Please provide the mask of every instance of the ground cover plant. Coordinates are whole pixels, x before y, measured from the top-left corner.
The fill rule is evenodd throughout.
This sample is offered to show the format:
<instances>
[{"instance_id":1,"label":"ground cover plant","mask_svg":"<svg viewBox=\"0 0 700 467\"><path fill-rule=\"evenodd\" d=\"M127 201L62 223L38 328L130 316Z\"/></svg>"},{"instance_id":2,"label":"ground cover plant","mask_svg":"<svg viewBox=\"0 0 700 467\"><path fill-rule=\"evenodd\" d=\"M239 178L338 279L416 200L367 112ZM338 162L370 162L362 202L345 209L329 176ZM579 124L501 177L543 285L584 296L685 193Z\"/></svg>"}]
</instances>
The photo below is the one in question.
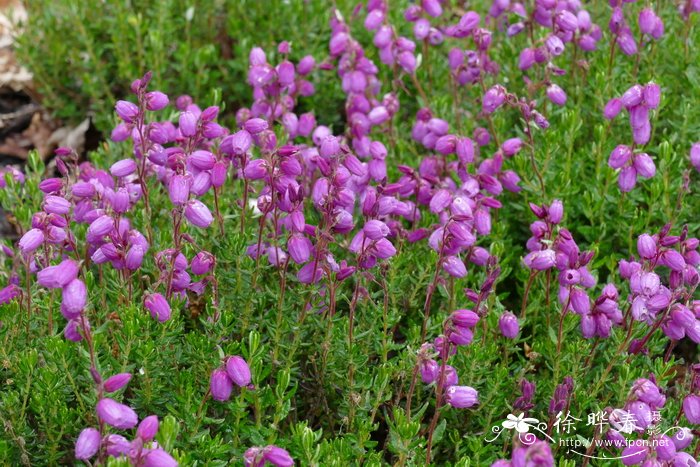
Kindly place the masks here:
<instances>
[{"instance_id":1,"label":"ground cover plant","mask_svg":"<svg viewBox=\"0 0 700 467\"><path fill-rule=\"evenodd\" d=\"M163 75L169 64L144 61L130 82L112 82L111 74L85 76L85 100L99 110L104 95L114 97L113 111L98 118L111 124L103 144L84 161L72 148L58 148L51 170L34 154L23 171L4 167L0 202L21 236L3 243L0 329L2 369L0 459L11 465L456 465L534 466L565 465L693 466L700 455L700 364L696 361L700 332L698 199L700 119L697 32L698 2L591 2L548 0L464 4L429 0L408 4L371 0L359 4L279 3L279 11L314 12L313 22L323 22L323 48L301 23L289 37L248 44L232 70L246 70L240 81L226 83L228 68L179 70L179 75ZM186 21L207 21L184 7L177 10ZM195 80L194 99L181 87ZM68 99L55 87L55 104Z\"/></svg>"}]
</instances>

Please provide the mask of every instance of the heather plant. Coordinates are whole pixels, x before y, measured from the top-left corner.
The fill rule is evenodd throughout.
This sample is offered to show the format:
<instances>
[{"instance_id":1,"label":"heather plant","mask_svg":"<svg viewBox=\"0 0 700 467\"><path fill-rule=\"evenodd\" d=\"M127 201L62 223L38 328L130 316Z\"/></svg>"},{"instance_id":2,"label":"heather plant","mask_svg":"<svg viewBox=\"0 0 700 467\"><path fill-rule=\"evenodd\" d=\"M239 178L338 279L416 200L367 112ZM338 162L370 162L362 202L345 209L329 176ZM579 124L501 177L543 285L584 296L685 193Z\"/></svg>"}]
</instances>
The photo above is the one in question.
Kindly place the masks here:
<instances>
[{"instance_id":1,"label":"heather plant","mask_svg":"<svg viewBox=\"0 0 700 467\"><path fill-rule=\"evenodd\" d=\"M371 0L355 5L278 5L281 10L314 12L309 21L275 30L279 17L265 23L275 40L262 39L260 30L240 38L238 54L208 70L181 43L183 76L170 75L164 61L113 62L131 73L117 82L107 67L87 94L113 99L114 111L99 118L110 127L105 142L84 161L72 148L58 148L51 169L33 153L24 170L4 169L0 201L20 236L3 242L0 328L2 367L0 458L10 464L167 465L487 465L502 466L605 465L693 466L700 456L700 367L696 362L700 331L698 224L699 110L688 90L700 88L696 63L698 2L646 4L614 1L582 5L577 1L477 2L467 7L437 0L408 3ZM198 11L178 8L192 35L216 45ZM46 43L24 51L35 58ZM224 85L229 70L240 78ZM630 125L615 117L625 109Z\"/></svg>"}]
</instances>

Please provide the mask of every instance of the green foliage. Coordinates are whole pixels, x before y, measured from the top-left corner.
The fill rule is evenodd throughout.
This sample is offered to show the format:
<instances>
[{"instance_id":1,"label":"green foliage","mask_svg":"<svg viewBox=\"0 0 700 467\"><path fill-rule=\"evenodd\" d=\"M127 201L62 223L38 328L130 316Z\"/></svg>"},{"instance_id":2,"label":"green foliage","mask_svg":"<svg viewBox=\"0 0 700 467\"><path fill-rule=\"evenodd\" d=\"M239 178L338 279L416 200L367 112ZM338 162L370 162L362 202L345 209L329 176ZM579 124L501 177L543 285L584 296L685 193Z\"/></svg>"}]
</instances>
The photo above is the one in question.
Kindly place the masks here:
<instances>
[{"instance_id":1,"label":"green foliage","mask_svg":"<svg viewBox=\"0 0 700 467\"><path fill-rule=\"evenodd\" d=\"M115 100L129 94L129 84L150 69L154 74L153 85L175 97L189 93L198 103L210 99L213 89L221 89L228 105L235 110L249 102L251 93L247 83L248 53L253 46L263 46L271 53L279 42L286 40L292 44L292 58L297 59L312 53L319 61L325 58L330 30L328 24L328 2L321 0L306 1L198 0L194 1L174 0L137 2L127 1L104 2L99 0L77 1L38 0L27 2L28 18L24 34L19 38L18 53L20 60L31 69L43 104L62 119L79 122L88 114L94 117L99 130L111 131L111 115ZM331 124L342 116L342 99L337 91L334 99L311 98L306 103L318 113L332 117ZM348 13L354 5L350 0L336 2ZM331 87L334 92L341 88L334 82Z\"/></svg>"}]
</instances>

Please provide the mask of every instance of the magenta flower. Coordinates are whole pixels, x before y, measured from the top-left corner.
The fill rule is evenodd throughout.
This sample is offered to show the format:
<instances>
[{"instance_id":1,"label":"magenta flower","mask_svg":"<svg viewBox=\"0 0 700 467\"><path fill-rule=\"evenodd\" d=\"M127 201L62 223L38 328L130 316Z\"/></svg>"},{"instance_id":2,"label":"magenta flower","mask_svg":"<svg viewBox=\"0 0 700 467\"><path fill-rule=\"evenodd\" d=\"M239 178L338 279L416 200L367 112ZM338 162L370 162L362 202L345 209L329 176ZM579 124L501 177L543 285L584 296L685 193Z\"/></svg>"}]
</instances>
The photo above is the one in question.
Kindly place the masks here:
<instances>
[{"instance_id":1,"label":"magenta flower","mask_svg":"<svg viewBox=\"0 0 700 467\"><path fill-rule=\"evenodd\" d=\"M117 402L109 398L102 398L97 404L96 408L98 417L103 421L113 427L119 429L130 429L136 426L138 422L138 416L131 408L123 404Z\"/></svg>"},{"instance_id":2,"label":"magenta flower","mask_svg":"<svg viewBox=\"0 0 700 467\"><path fill-rule=\"evenodd\" d=\"M566 94L562 88L555 84L551 84L547 87L546 94L550 101L556 105L561 106L565 105L567 98Z\"/></svg>"},{"instance_id":3,"label":"magenta flower","mask_svg":"<svg viewBox=\"0 0 700 467\"><path fill-rule=\"evenodd\" d=\"M137 171L137 166L135 161L131 159L124 159L114 163L110 168L110 172L113 176L121 178L121 177L125 177Z\"/></svg>"},{"instance_id":4,"label":"magenta flower","mask_svg":"<svg viewBox=\"0 0 700 467\"><path fill-rule=\"evenodd\" d=\"M691 146L690 153L690 159L691 163L696 170L700 171L700 142L696 142Z\"/></svg>"},{"instance_id":5,"label":"magenta flower","mask_svg":"<svg viewBox=\"0 0 700 467\"><path fill-rule=\"evenodd\" d=\"M244 387L250 385L251 381L251 373L250 368L246 361L241 356L230 356L226 362L226 372L233 383L240 387Z\"/></svg>"},{"instance_id":6,"label":"magenta flower","mask_svg":"<svg viewBox=\"0 0 700 467\"><path fill-rule=\"evenodd\" d=\"M197 127L198 119L193 112L189 111L185 111L180 114L178 123L179 129L183 137L191 137L195 135L197 131Z\"/></svg>"},{"instance_id":7,"label":"magenta flower","mask_svg":"<svg viewBox=\"0 0 700 467\"><path fill-rule=\"evenodd\" d=\"M170 319L171 313L171 309L169 304L163 295L159 293L154 293L152 294L146 294L144 300L144 306L150 313L152 317L162 323Z\"/></svg>"},{"instance_id":8,"label":"magenta flower","mask_svg":"<svg viewBox=\"0 0 700 467\"><path fill-rule=\"evenodd\" d=\"M61 288L67 285L77 278L79 268L77 263L71 259L67 259L57 265L47 267L37 273L37 280L40 285L49 288Z\"/></svg>"},{"instance_id":9,"label":"magenta flower","mask_svg":"<svg viewBox=\"0 0 700 467\"><path fill-rule=\"evenodd\" d=\"M105 448L106 453L110 456L114 457L127 456L131 448L131 443L124 437L120 435L116 434L109 434L104 437L103 441Z\"/></svg>"},{"instance_id":10,"label":"magenta flower","mask_svg":"<svg viewBox=\"0 0 700 467\"><path fill-rule=\"evenodd\" d=\"M524 258L523 261L528 268L540 271L552 268L555 264L556 258L556 254L554 250L548 249L528 253Z\"/></svg>"},{"instance_id":11,"label":"magenta flower","mask_svg":"<svg viewBox=\"0 0 700 467\"><path fill-rule=\"evenodd\" d=\"M502 314L499 319L498 325L500 330L504 337L511 339L515 339L519 332L519 323L517 317L511 312L507 311Z\"/></svg>"},{"instance_id":12,"label":"magenta flower","mask_svg":"<svg viewBox=\"0 0 700 467\"><path fill-rule=\"evenodd\" d=\"M185 216L188 221L196 227L205 228L209 226L213 221L213 217L207 206L198 200L190 200L187 204L185 210Z\"/></svg>"},{"instance_id":13,"label":"magenta flower","mask_svg":"<svg viewBox=\"0 0 700 467\"><path fill-rule=\"evenodd\" d=\"M177 467L178 463L172 456L162 449L158 448L154 449L145 450L145 455L142 455L140 465L144 467Z\"/></svg>"},{"instance_id":14,"label":"magenta flower","mask_svg":"<svg viewBox=\"0 0 700 467\"><path fill-rule=\"evenodd\" d=\"M210 384L210 391L213 399L219 401L226 401L230 398L233 388L233 382L230 378L225 370L221 369L216 369L211 373Z\"/></svg>"},{"instance_id":15,"label":"magenta flower","mask_svg":"<svg viewBox=\"0 0 700 467\"><path fill-rule=\"evenodd\" d=\"M110 216L106 215L102 215L91 222L88 231L88 235L95 238L100 238L106 235L111 232L114 227L114 220Z\"/></svg>"},{"instance_id":16,"label":"magenta flower","mask_svg":"<svg viewBox=\"0 0 700 467\"><path fill-rule=\"evenodd\" d=\"M168 186L169 197L172 203L177 206L183 205L188 201L192 178L185 175L175 174L170 179Z\"/></svg>"},{"instance_id":17,"label":"magenta flower","mask_svg":"<svg viewBox=\"0 0 700 467\"><path fill-rule=\"evenodd\" d=\"M159 421L157 415L152 415L143 419L138 426L136 433L136 435L144 441L149 441L153 440L157 433L159 428Z\"/></svg>"},{"instance_id":18,"label":"magenta flower","mask_svg":"<svg viewBox=\"0 0 700 467\"><path fill-rule=\"evenodd\" d=\"M250 447L244 454L244 465L247 467L262 467L268 462L274 466L279 467L290 467L294 465L294 461L285 449L273 445L269 445L263 448L259 447Z\"/></svg>"},{"instance_id":19,"label":"magenta flower","mask_svg":"<svg viewBox=\"0 0 700 467\"><path fill-rule=\"evenodd\" d=\"M167 95L161 92L157 91L152 91L145 94L146 102L146 106L148 110L152 111L156 111L161 110L167 106L169 102L169 99Z\"/></svg>"},{"instance_id":20,"label":"magenta flower","mask_svg":"<svg viewBox=\"0 0 700 467\"><path fill-rule=\"evenodd\" d=\"M215 259L213 255L206 251L201 251L193 258L190 266L193 273L197 275L203 275L209 273L213 267L215 263Z\"/></svg>"},{"instance_id":21,"label":"magenta flower","mask_svg":"<svg viewBox=\"0 0 700 467\"><path fill-rule=\"evenodd\" d=\"M62 299L61 310L64 315L69 319L77 318L84 308L87 302L87 290L84 282L78 279L74 279L62 288Z\"/></svg>"},{"instance_id":22,"label":"magenta flower","mask_svg":"<svg viewBox=\"0 0 700 467\"><path fill-rule=\"evenodd\" d=\"M445 394L446 402L453 407L458 408L469 408L477 404L478 404L478 394L476 390L468 386L450 386L446 389Z\"/></svg>"},{"instance_id":23,"label":"magenta flower","mask_svg":"<svg viewBox=\"0 0 700 467\"><path fill-rule=\"evenodd\" d=\"M11 302L15 298L21 294L21 290L18 286L14 284L10 284L2 289L0 289L0 304L4 305Z\"/></svg>"},{"instance_id":24,"label":"magenta flower","mask_svg":"<svg viewBox=\"0 0 700 467\"><path fill-rule=\"evenodd\" d=\"M101 436L99 431L94 428L87 428L82 430L75 444L75 455L76 459L82 460L86 461L93 457L99 450L101 442Z\"/></svg>"},{"instance_id":25,"label":"magenta flower","mask_svg":"<svg viewBox=\"0 0 700 467\"><path fill-rule=\"evenodd\" d=\"M71 204L68 200L61 196L47 195L44 199L44 210L50 214L57 214L62 215L70 213Z\"/></svg>"},{"instance_id":26,"label":"magenta flower","mask_svg":"<svg viewBox=\"0 0 700 467\"><path fill-rule=\"evenodd\" d=\"M80 342L83 338L80 332L80 324L75 320L69 320L64 330L64 337L68 340L75 342Z\"/></svg>"},{"instance_id":27,"label":"magenta flower","mask_svg":"<svg viewBox=\"0 0 700 467\"><path fill-rule=\"evenodd\" d=\"M692 394L685 397L682 405L684 414L689 423L696 425L700 424L700 396Z\"/></svg>"},{"instance_id":28,"label":"magenta flower","mask_svg":"<svg viewBox=\"0 0 700 467\"><path fill-rule=\"evenodd\" d=\"M45 239L44 233L40 229L34 228L26 232L22 237L18 243L18 247L23 254L27 254L31 253L37 249L38 247L42 245Z\"/></svg>"},{"instance_id":29,"label":"magenta flower","mask_svg":"<svg viewBox=\"0 0 700 467\"><path fill-rule=\"evenodd\" d=\"M115 108L117 114L124 122L129 123L133 123L139 115L139 111L138 106L130 102L121 100L116 103Z\"/></svg>"}]
</instances>

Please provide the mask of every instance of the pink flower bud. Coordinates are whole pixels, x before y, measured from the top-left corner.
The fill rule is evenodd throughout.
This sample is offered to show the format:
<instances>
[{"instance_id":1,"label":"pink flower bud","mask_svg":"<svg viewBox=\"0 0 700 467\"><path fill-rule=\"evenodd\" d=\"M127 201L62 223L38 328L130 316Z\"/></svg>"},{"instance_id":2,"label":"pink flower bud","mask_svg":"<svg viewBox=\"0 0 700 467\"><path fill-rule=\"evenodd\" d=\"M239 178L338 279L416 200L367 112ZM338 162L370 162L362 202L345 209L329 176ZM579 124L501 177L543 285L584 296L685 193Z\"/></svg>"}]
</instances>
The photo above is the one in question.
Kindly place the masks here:
<instances>
[{"instance_id":1,"label":"pink flower bud","mask_svg":"<svg viewBox=\"0 0 700 467\"><path fill-rule=\"evenodd\" d=\"M508 157L512 156L516 154L521 150L523 143L520 138L510 138L502 143L501 148L504 155Z\"/></svg>"},{"instance_id":2,"label":"pink flower bud","mask_svg":"<svg viewBox=\"0 0 700 467\"><path fill-rule=\"evenodd\" d=\"M618 145L611 153L608 162L608 164L611 168L616 169L622 168L628 161L632 156L632 150L629 146L623 145Z\"/></svg>"},{"instance_id":3,"label":"pink flower bud","mask_svg":"<svg viewBox=\"0 0 700 467\"><path fill-rule=\"evenodd\" d=\"M645 86L643 91L644 105L649 108L653 109L657 108L660 102L661 92L660 86L656 83L650 82Z\"/></svg>"},{"instance_id":4,"label":"pink flower bud","mask_svg":"<svg viewBox=\"0 0 700 467\"><path fill-rule=\"evenodd\" d=\"M466 267L464 263L459 257L455 256L447 256L443 261L443 269L451 276L459 278L464 277L467 273Z\"/></svg>"},{"instance_id":5,"label":"pink flower bud","mask_svg":"<svg viewBox=\"0 0 700 467\"><path fill-rule=\"evenodd\" d=\"M635 167L626 167L621 170L618 179L618 186L622 192L628 192L632 190L636 184L636 179L637 175Z\"/></svg>"},{"instance_id":6,"label":"pink flower bud","mask_svg":"<svg viewBox=\"0 0 700 467\"><path fill-rule=\"evenodd\" d=\"M691 146L690 153L690 159L691 163L696 169L696 170L700 171L700 142L696 142Z\"/></svg>"},{"instance_id":7,"label":"pink flower bud","mask_svg":"<svg viewBox=\"0 0 700 467\"><path fill-rule=\"evenodd\" d=\"M64 337L69 340L73 342L77 342L81 341L83 337L80 332L80 324L75 320L69 320L64 330Z\"/></svg>"},{"instance_id":8,"label":"pink flower bud","mask_svg":"<svg viewBox=\"0 0 700 467\"><path fill-rule=\"evenodd\" d=\"M145 249L138 245L133 245L128 251L125 260L125 265L128 270L134 271L140 268L142 264L145 253Z\"/></svg>"},{"instance_id":9,"label":"pink flower bud","mask_svg":"<svg viewBox=\"0 0 700 467\"><path fill-rule=\"evenodd\" d=\"M574 287L571 291L571 305L575 312L580 315L585 315L590 313L590 299L586 293L581 288Z\"/></svg>"},{"instance_id":10,"label":"pink flower bud","mask_svg":"<svg viewBox=\"0 0 700 467\"><path fill-rule=\"evenodd\" d=\"M105 436L103 441L106 447L105 450L108 455L114 457L127 456L131 448L131 443L127 439L120 435L114 434L110 434Z\"/></svg>"},{"instance_id":11,"label":"pink flower bud","mask_svg":"<svg viewBox=\"0 0 700 467\"><path fill-rule=\"evenodd\" d=\"M652 158L648 154L644 153L640 153L634 156L634 166L636 170L638 175L646 178L650 178L654 176L656 172L656 168Z\"/></svg>"},{"instance_id":12,"label":"pink flower bud","mask_svg":"<svg viewBox=\"0 0 700 467\"><path fill-rule=\"evenodd\" d=\"M119 373L108 378L103 384L104 390L109 393L115 392L122 388L128 384L132 377L131 373Z\"/></svg>"},{"instance_id":13,"label":"pink flower bud","mask_svg":"<svg viewBox=\"0 0 700 467\"><path fill-rule=\"evenodd\" d=\"M378 240L385 237L389 234L390 230L388 226L384 222L377 220L371 220L364 224L363 230L365 234L369 239L374 240Z\"/></svg>"},{"instance_id":14,"label":"pink flower bud","mask_svg":"<svg viewBox=\"0 0 700 467\"><path fill-rule=\"evenodd\" d=\"M121 142L126 140L130 137L131 133L131 128L127 125L123 123L119 123L112 131L111 134L110 139L115 142Z\"/></svg>"},{"instance_id":15,"label":"pink flower bud","mask_svg":"<svg viewBox=\"0 0 700 467\"><path fill-rule=\"evenodd\" d=\"M639 14L638 21L640 32L644 34L651 35L654 31L658 18L652 9L647 7L641 10Z\"/></svg>"},{"instance_id":16,"label":"pink flower bud","mask_svg":"<svg viewBox=\"0 0 700 467\"><path fill-rule=\"evenodd\" d=\"M194 274L198 275L202 275L206 274L210 272L215 262L214 256L210 253L206 251L200 251L192 260L191 265L191 269Z\"/></svg>"},{"instance_id":17,"label":"pink flower bud","mask_svg":"<svg viewBox=\"0 0 700 467\"><path fill-rule=\"evenodd\" d=\"M422 0L421 4L425 12L429 15L433 17L437 17L441 16L442 12L442 7L439 0Z\"/></svg>"},{"instance_id":18,"label":"pink flower bud","mask_svg":"<svg viewBox=\"0 0 700 467\"><path fill-rule=\"evenodd\" d=\"M617 43L621 51L626 55L631 56L636 54L638 50L636 41L634 37L630 34L626 32L622 32L617 38Z\"/></svg>"},{"instance_id":19,"label":"pink flower bud","mask_svg":"<svg viewBox=\"0 0 700 467\"><path fill-rule=\"evenodd\" d=\"M523 261L528 268L539 271L549 269L555 265L556 254L553 250L549 249L544 250L531 252L527 255L525 257Z\"/></svg>"},{"instance_id":20,"label":"pink flower bud","mask_svg":"<svg viewBox=\"0 0 700 467\"><path fill-rule=\"evenodd\" d=\"M545 45L550 54L554 56L558 56L562 54L565 48L564 44L560 38L552 33L545 41Z\"/></svg>"},{"instance_id":21,"label":"pink flower bud","mask_svg":"<svg viewBox=\"0 0 700 467\"><path fill-rule=\"evenodd\" d=\"M189 197L191 182L191 178L184 175L175 174L170 179L168 186L168 191L171 202L176 206L180 206L186 203Z\"/></svg>"},{"instance_id":22,"label":"pink flower bud","mask_svg":"<svg viewBox=\"0 0 700 467\"><path fill-rule=\"evenodd\" d=\"M312 71L315 66L315 60L312 55L307 55L300 60L297 66L297 72L302 76L306 76Z\"/></svg>"},{"instance_id":23,"label":"pink flower bud","mask_svg":"<svg viewBox=\"0 0 700 467\"><path fill-rule=\"evenodd\" d=\"M384 105L375 107L369 112L368 117L371 123L376 126L380 125L389 120L390 116L386 107Z\"/></svg>"},{"instance_id":24,"label":"pink flower bud","mask_svg":"<svg viewBox=\"0 0 700 467\"><path fill-rule=\"evenodd\" d=\"M301 234L292 234L288 240L287 245L291 258L298 264L302 264L308 261L310 257L312 248L313 247L310 240Z\"/></svg>"},{"instance_id":25,"label":"pink flower bud","mask_svg":"<svg viewBox=\"0 0 700 467\"><path fill-rule=\"evenodd\" d=\"M643 88L640 84L636 84L630 88L624 93L620 99L625 108L631 108L640 104L643 102Z\"/></svg>"}]
</instances>

